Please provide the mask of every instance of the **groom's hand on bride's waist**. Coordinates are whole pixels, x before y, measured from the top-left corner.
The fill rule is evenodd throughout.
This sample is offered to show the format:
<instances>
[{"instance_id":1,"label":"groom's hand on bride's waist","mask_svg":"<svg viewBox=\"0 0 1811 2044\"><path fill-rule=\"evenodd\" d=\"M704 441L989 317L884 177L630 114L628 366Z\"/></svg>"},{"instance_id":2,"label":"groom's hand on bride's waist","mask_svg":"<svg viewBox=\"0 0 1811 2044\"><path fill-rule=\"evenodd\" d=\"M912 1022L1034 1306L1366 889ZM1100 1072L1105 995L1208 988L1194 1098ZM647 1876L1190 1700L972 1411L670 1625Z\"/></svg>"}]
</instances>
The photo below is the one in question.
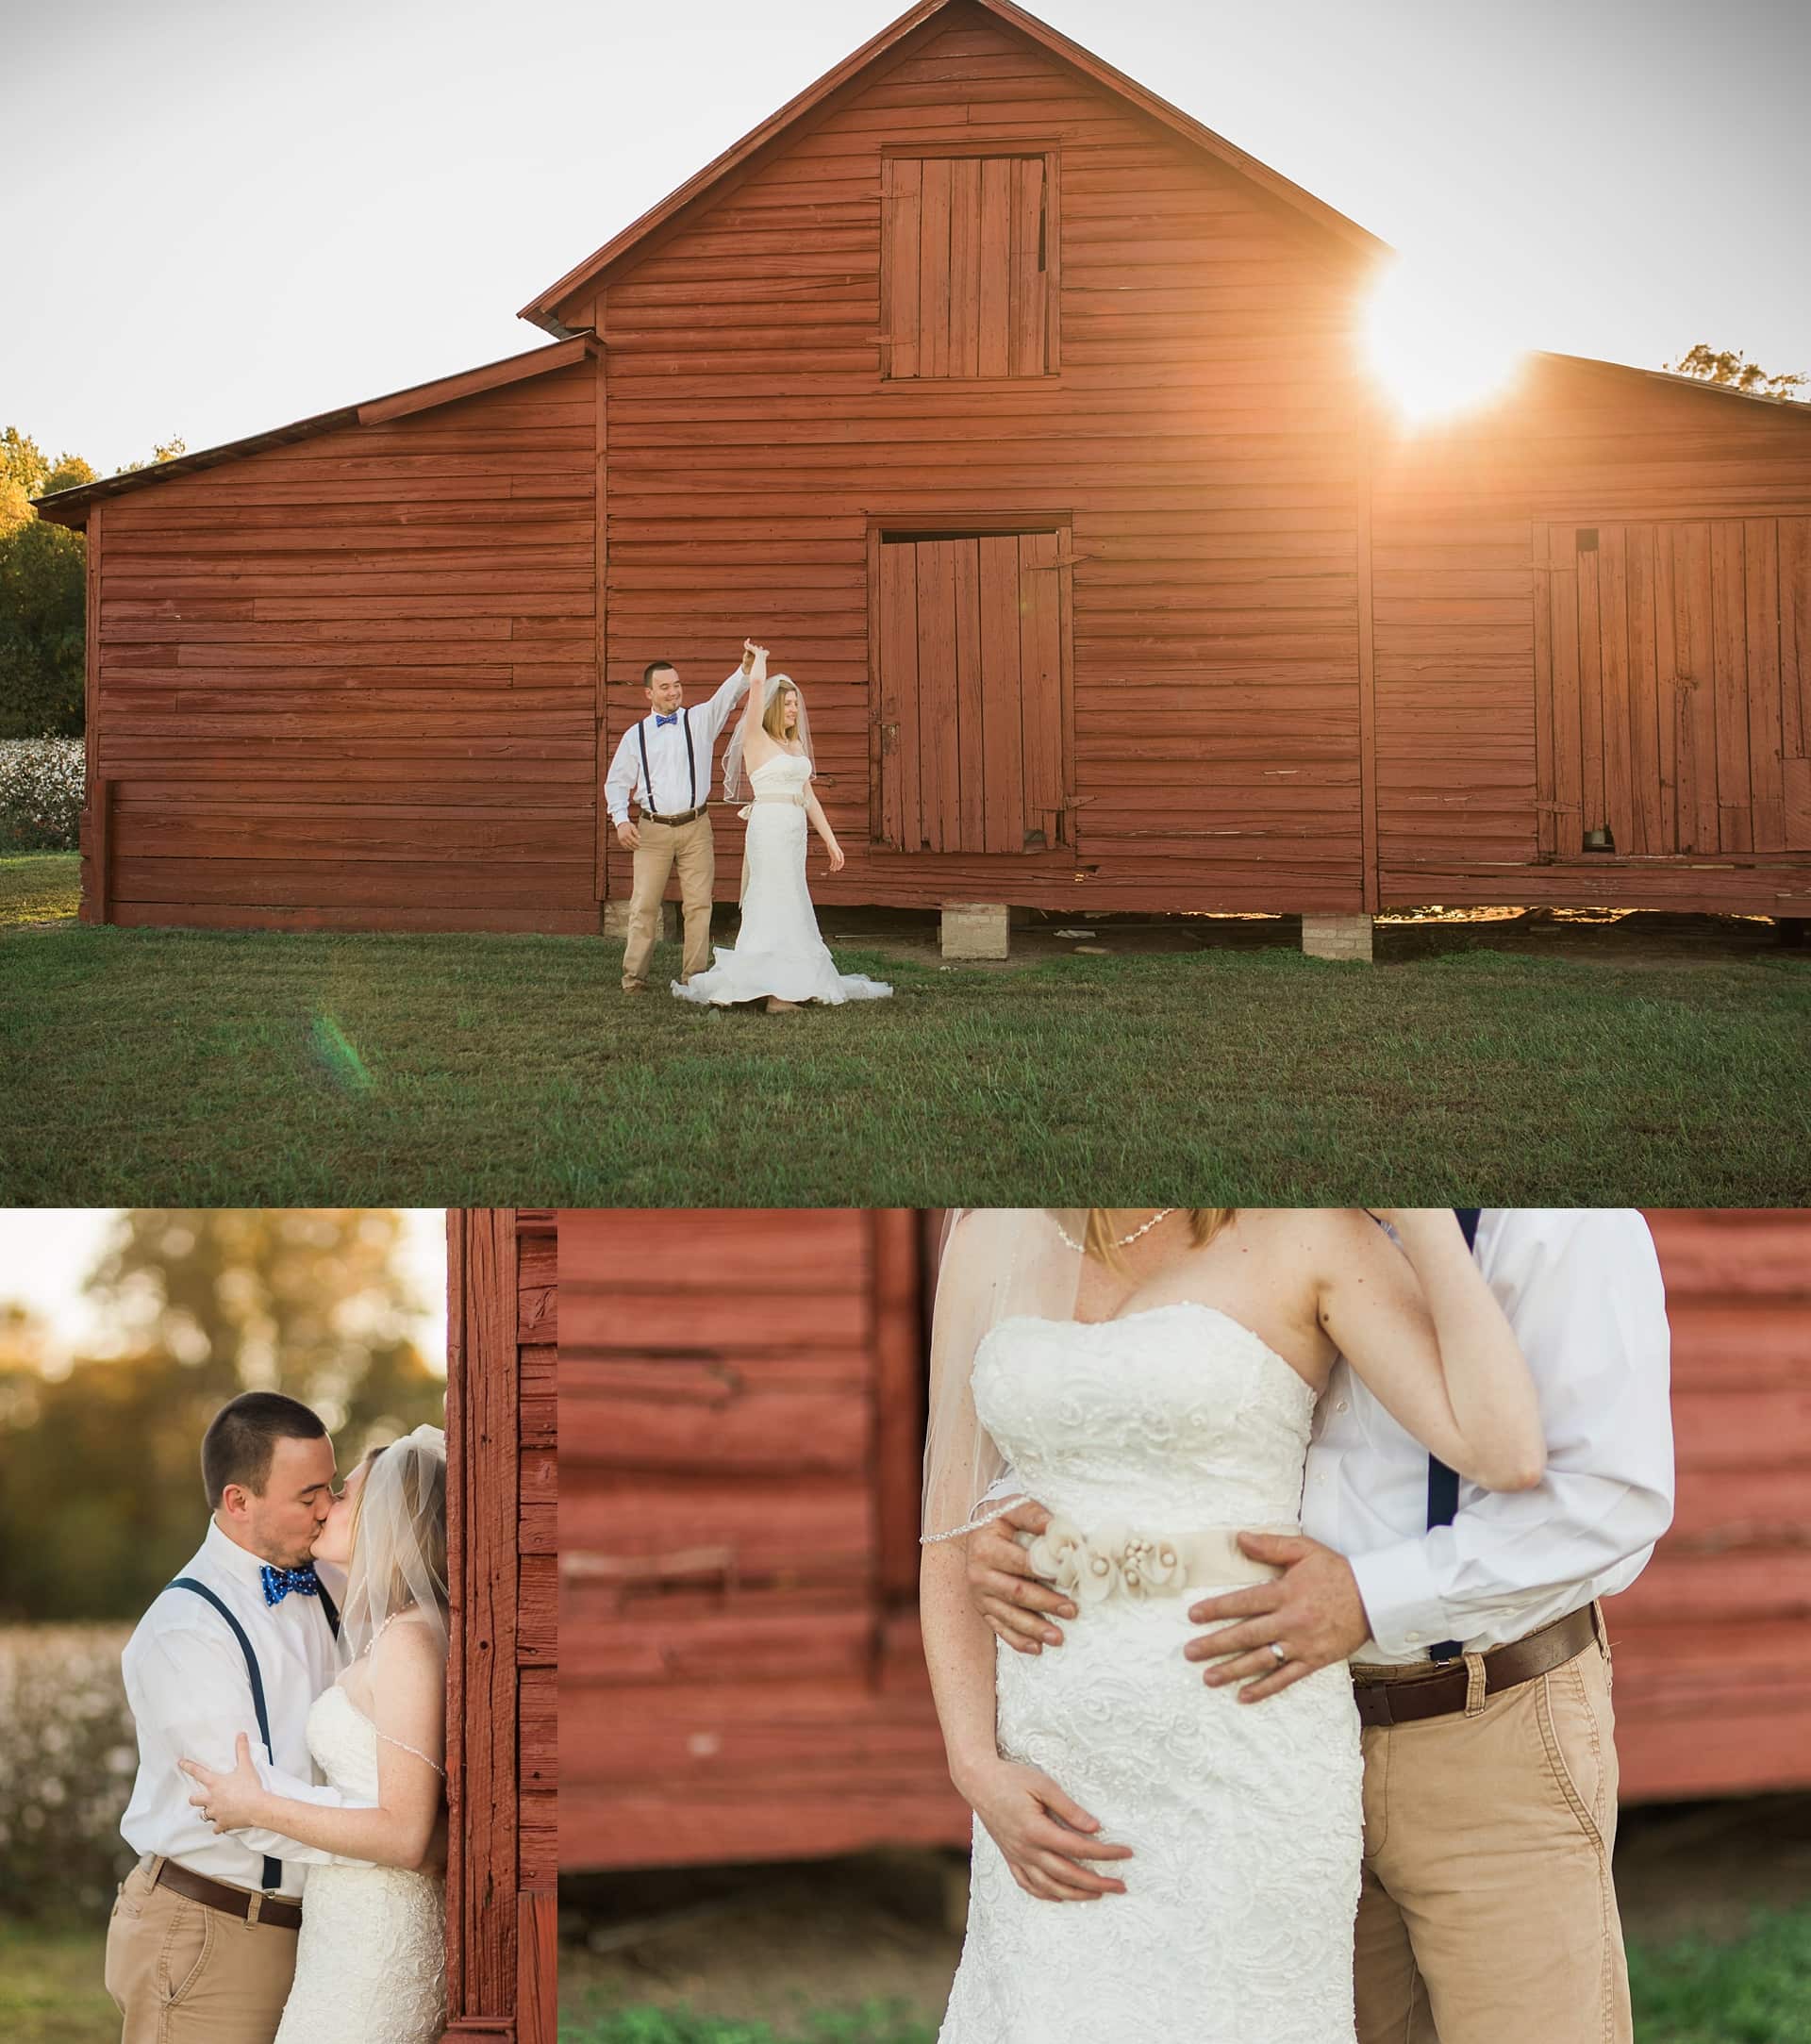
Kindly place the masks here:
<instances>
[{"instance_id":1,"label":"groom's hand on bride's waist","mask_svg":"<svg viewBox=\"0 0 1811 2044\"><path fill-rule=\"evenodd\" d=\"M971 1600L995 1635L1020 1653L1037 1655L1046 1645L1060 1646L1064 1637L1051 1618L1074 1619L1077 1609L1072 1601L1032 1572L1027 1551L1014 1537L1020 1529L1037 1536L1050 1524L1050 1513L1033 1502L1015 1506L968 1536L966 1543L966 1580Z\"/></svg>"},{"instance_id":2,"label":"groom's hand on bride's waist","mask_svg":"<svg viewBox=\"0 0 1811 2044\"><path fill-rule=\"evenodd\" d=\"M1218 1687L1240 1681L1239 1703L1260 1702L1332 1662L1345 1659L1370 1637L1370 1625L1352 1569L1343 1555L1304 1536L1240 1533L1239 1545L1252 1558L1281 1566L1286 1572L1276 1580L1202 1600L1188 1609L1190 1622L1216 1628L1193 1637L1183 1650L1188 1660L1211 1663L1203 1677L1206 1686Z\"/></svg>"}]
</instances>

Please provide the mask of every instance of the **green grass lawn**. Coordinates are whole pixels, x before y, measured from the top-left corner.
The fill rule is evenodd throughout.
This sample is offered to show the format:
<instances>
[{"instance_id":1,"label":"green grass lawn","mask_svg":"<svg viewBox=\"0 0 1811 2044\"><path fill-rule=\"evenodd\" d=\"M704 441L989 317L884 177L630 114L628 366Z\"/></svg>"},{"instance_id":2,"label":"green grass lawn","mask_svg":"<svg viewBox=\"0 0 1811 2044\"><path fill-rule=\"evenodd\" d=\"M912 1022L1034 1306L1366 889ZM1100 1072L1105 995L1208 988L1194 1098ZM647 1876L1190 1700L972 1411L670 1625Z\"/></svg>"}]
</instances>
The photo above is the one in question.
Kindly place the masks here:
<instances>
[{"instance_id":1,"label":"green grass lawn","mask_svg":"<svg viewBox=\"0 0 1811 2044\"><path fill-rule=\"evenodd\" d=\"M72 853L0 853L0 929L14 929L26 924L51 921L74 921L79 906L79 856Z\"/></svg>"},{"instance_id":2,"label":"green grass lawn","mask_svg":"<svg viewBox=\"0 0 1811 2044\"><path fill-rule=\"evenodd\" d=\"M1630 1944L1631 1983L1638 2044L1811 2044L1811 1910L1758 1915L1746 1936L1724 1944L1694 1939L1662 1948ZM104 1926L25 1923L0 1919L0 2036L10 2044L117 2044L120 2019L101 1983ZM763 2022L740 2022L642 2006L607 2011L561 2009L560 2044L931 2044L937 2024L898 2007L816 2011L780 2031Z\"/></svg>"},{"instance_id":3,"label":"green grass lawn","mask_svg":"<svg viewBox=\"0 0 1811 2044\"><path fill-rule=\"evenodd\" d=\"M106 1933L105 1921L89 1925L29 1922L0 1917L0 2036L9 2044L118 2044L121 2016L102 1983Z\"/></svg>"},{"instance_id":4,"label":"green grass lawn","mask_svg":"<svg viewBox=\"0 0 1811 2044\"><path fill-rule=\"evenodd\" d=\"M774 1017L621 994L618 946L592 939L144 931L20 919L73 887L73 857L0 861L0 1049L8 1077L0 1118L0 1198L17 1204L285 1204L842 1205L1235 1203L1795 1204L1811 1198L1811 957L1783 951L1674 960L1533 957L1478 949L1371 968L1311 961L1286 948L1058 958L1005 972L838 945L839 964L892 979L894 1000ZM656 987L678 967L672 946L655 958Z\"/></svg>"},{"instance_id":5,"label":"green grass lawn","mask_svg":"<svg viewBox=\"0 0 1811 2044\"><path fill-rule=\"evenodd\" d=\"M1720 1945L1695 1938L1659 1949L1632 1943L1628 1952L1637 2044L1811 2044L1811 1911L1758 1915L1747 1937ZM561 2009L560 2044L933 2044L937 2024L892 2007L814 2012L780 2031L763 2022L742 2022L647 2006L581 2012Z\"/></svg>"}]
</instances>

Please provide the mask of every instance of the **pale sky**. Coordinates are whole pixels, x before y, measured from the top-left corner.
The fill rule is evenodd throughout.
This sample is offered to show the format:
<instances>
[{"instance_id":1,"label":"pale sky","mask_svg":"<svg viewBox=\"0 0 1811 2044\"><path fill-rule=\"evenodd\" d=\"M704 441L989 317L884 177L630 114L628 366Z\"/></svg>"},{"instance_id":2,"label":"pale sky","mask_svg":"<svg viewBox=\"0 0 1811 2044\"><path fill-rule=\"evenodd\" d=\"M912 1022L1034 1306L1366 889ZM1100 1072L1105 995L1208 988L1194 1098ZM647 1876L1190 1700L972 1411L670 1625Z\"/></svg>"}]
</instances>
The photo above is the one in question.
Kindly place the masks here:
<instances>
[{"instance_id":1,"label":"pale sky","mask_svg":"<svg viewBox=\"0 0 1811 2044\"><path fill-rule=\"evenodd\" d=\"M522 351L546 339L514 310L901 12L892 0L686 0L663 6L608 0L311 0L305 8L224 0L0 0L10 135L4 200L8 308L0 332L0 421L109 472L175 434L194 450ZM1527 343L1655 367L1698 341L1742 349L1772 371L1811 369L1811 264L1805 260L1811 163L1811 7L1785 0L1039 0L1043 18L1421 263L1457 275L1482 263Z\"/></svg>"},{"instance_id":2,"label":"pale sky","mask_svg":"<svg viewBox=\"0 0 1811 2044\"><path fill-rule=\"evenodd\" d=\"M0 1304L22 1303L49 1325L62 1362L78 1353L105 1354L111 1349L110 1331L93 1301L83 1295L82 1285L96 1266L108 1238L116 1209L0 1209ZM440 1209L401 1210L405 1226L398 1258L408 1287L424 1308L412 1333L425 1363L437 1373L444 1374L446 1344L446 1257L444 1211Z\"/></svg>"}]
</instances>

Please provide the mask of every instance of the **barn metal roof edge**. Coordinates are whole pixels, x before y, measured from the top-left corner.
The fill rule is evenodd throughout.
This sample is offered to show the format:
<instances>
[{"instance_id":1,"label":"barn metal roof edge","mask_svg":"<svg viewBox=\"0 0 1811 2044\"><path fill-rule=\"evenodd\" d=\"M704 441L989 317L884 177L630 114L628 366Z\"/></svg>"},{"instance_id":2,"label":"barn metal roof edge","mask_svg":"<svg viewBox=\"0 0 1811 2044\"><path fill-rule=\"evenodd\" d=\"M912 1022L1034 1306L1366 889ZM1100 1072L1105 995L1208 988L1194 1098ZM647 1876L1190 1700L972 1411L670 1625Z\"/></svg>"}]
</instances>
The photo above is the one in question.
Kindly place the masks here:
<instances>
[{"instance_id":1,"label":"barn metal roof edge","mask_svg":"<svg viewBox=\"0 0 1811 2044\"><path fill-rule=\"evenodd\" d=\"M375 424L573 364L595 350L596 342L581 334L556 345L540 347L208 448L123 474L75 486L30 500L41 518L75 529L82 529L89 507L96 502L261 451L359 424Z\"/></svg>"},{"instance_id":2,"label":"barn metal roof edge","mask_svg":"<svg viewBox=\"0 0 1811 2044\"><path fill-rule=\"evenodd\" d=\"M682 213L822 103L935 17L956 7L977 7L1022 33L1284 202L1364 253L1392 254L1387 243L1029 11L1008 0L924 0L892 22L529 302L517 315L562 338L574 333L557 319L553 307L582 285L594 281L648 236Z\"/></svg>"}]
</instances>

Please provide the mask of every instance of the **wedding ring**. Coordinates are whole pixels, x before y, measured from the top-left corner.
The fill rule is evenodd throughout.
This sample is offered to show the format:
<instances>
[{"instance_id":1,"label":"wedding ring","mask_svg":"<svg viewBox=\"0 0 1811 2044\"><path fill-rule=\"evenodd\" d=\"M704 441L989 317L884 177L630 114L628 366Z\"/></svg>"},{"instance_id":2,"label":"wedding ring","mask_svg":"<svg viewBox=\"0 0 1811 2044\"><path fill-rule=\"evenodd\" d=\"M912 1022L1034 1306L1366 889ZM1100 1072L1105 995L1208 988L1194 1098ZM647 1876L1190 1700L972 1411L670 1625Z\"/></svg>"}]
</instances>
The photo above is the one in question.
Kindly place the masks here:
<instances>
[{"instance_id":1,"label":"wedding ring","mask_svg":"<svg viewBox=\"0 0 1811 2044\"><path fill-rule=\"evenodd\" d=\"M1288 1658L1286 1649L1281 1643L1272 1641L1269 1645L1269 1650L1274 1657L1279 1667L1287 1665Z\"/></svg>"}]
</instances>

